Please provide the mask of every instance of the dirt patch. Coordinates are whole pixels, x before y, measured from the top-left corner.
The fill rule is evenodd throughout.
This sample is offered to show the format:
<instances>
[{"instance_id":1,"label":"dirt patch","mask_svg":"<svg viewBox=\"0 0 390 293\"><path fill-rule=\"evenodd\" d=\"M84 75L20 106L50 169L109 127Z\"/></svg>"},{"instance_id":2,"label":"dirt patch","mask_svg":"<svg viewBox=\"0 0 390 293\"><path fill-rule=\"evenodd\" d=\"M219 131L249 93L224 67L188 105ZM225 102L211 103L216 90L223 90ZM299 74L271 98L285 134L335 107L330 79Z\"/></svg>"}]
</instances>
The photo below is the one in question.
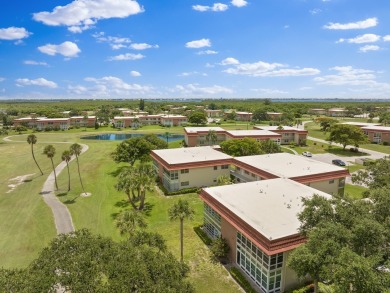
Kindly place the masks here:
<instances>
[{"instance_id":1,"label":"dirt patch","mask_svg":"<svg viewBox=\"0 0 390 293\"><path fill-rule=\"evenodd\" d=\"M9 193L11 192L17 187L25 182L32 181L28 178L34 175L36 174L34 173L32 174L28 174L20 176L18 176L14 178L7 180L9 181L8 188L11 188L5 193Z\"/></svg>"}]
</instances>

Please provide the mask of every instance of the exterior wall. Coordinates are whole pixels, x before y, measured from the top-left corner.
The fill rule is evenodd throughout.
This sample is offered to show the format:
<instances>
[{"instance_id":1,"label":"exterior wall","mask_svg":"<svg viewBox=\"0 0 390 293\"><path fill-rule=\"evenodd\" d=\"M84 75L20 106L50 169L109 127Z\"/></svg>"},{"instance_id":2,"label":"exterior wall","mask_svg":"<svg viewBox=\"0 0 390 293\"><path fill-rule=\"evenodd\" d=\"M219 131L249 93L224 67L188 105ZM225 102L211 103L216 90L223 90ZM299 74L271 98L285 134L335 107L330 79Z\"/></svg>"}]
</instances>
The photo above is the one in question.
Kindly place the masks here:
<instances>
[{"instance_id":1,"label":"exterior wall","mask_svg":"<svg viewBox=\"0 0 390 293\"><path fill-rule=\"evenodd\" d=\"M281 291L284 292L294 289L298 285L302 282L301 281L293 270L287 266L287 261L292 251L291 249L290 251L288 251L284 252L284 262L282 270L282 286Z\"/></svg>"},{"instance_id":2,"label":"exterior wall","mask_svg":"<svg viewBox=\"0 0 390 293\"><path fill-rule=\"evenodd\" d=\"M222 218L221 221L221 233L223 238L225 238L230 248L229 255L228 253L228 258L231 263L236 263L236 257L237 251L236 247L237 239L237 231L229 222Z\"/></svg>"},{"instance_id":3,"label":"exterior wall","mask_svg":"<svg viewBox=\"0 0 390 293\"><path fill-rule=\"evenodd\" d=\"M339 179L320 181L316 182L312 182L305 184L313 188L327 193L332 195L336 195L340 194L343 195L344 193L345 178L339 178Z\"/></svg>"},{"instance_id":4,"label":"exterior wall","mask_svg":"<svg viewBox=\"0 0 390 293\"><path fill-rule=\"evenodd\" d=\"M70 125L74 126L85 127L94 127L95 125L96 117L94 116L90 116L86 119L83 118L85 117L70 117Z\"/></svg>"},{"instance_id":5,"label":"exterior wall","mask_svg":"<svg viewBox=\"0 0 390 293\"><path fill-rule=\"evenodd\" d=\"M228 176L230 175L229 166L230 165L226 164L226 169L222 169L222 165L216 166L212 166L200 168L193 168L189 169L177 170L178 175L178 179L172 179L165 173L159 169L159 175L164 185L167 189L170 192L182 189L188 188L209 186L213 186L217 184L217 178L222 175ZM172 173L176 171L168 171Z\"/></svg>"},{"instance_id":6,"label":"exterior wall","mask_svg":"<svg viewBox=\"0 0 390 293\"><path fill-rule=\"evenodd\" d=\"M235 179L236 183L242 183L256 181L265 179L251 172L239 167L236 167L236 170L232 171L231 170L231 174L237 179Z\"/></svg>"},{"instance_id":7,"label":"exterior wall","mask_svg":"<svg viewBox=\"0 0 390 293\"><path fill-rule=\"evenodd\" d=\"M188 136L185 132L185 141L187 146L190 147L195 147L197 144L197 138L198 140L197 136Z\"/></svg>"},{"instance_id":8,"label":"exterior wall","mask_svg":"<svg viewBox=\"0 0 390 293\"><path fill-rule=\"evenodd\" d=\"M213 186L217 184L216 180L219 176L224 175L229 176L230 174L229 168L225 169L221 169L221 166L216 166L218 170L214 170L214 166L209 166L211 167L199 168L189 169L188 172L183 174L179 171L179 178L180 186L182 182L189 182L189 186L181 186L180 189L185 188L197 187L208 186Z\"/></svg>"},{"instance_id":9,"label":"exterior wall","mask_svg":"<svg viewBox=\"0 0 390 293\"><path fill-rule=\"evenodd\" d=\"M369 141L375 143L381 143L385 142L389 144L390 144L390 132L382 131L376 130L378 131L370 130L364 130L364 131L368 137Z\"/></svg>"},{"instance_id":10,"label":"exterior wall","mask_svg":"<svg viewBox=\"0 0 390 293\"><path fill-rule=\"evenodd\" d=\"M206 146L211 144L211 142L206 140L206 137L208 133L200 133L202 134L198 134L196 144L195 146ZM225 134L216 133L217 135L217 139L215 143L215 144L219 144L227 139Z\"/></svg>"},{"instance_id":11,"label":"exterior wall","mask_svg":"<svg viewBox=\"0 0 390 293\"><path fill-rule=\"evenodd\" d=\"M57 129L66 130L68 129L70 125L69 120L63 121L65 120L60 121L56 121L55 120L51 121L37 121L36 126L38 130L53 129Z\"/></svg>"}]
</instances>

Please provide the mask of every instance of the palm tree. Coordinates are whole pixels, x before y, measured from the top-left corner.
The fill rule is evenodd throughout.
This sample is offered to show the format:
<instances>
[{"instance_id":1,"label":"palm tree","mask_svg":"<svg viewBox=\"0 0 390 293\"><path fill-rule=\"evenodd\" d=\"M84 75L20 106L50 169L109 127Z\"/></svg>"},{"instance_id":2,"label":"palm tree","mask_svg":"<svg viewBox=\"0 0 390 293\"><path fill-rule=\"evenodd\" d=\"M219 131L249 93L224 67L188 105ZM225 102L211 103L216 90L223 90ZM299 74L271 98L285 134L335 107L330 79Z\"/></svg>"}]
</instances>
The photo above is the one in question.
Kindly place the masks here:
<instances>
[{"instance_id":1,"label":"palm tree","mask_svg":"<svg viewBox=\"0 0 390 293\"><path fill-rule=\"evenodd\" d=\"M47 145L44 149L43 153L47 155L48 159L49 157L51 161L54 174L55 182L56 189L58 190L58 186L57 182L56 173L54 165L53 158L55 154L56 151L53 145Z\"/></svg>"},{"instance_id":2,"label":"palm tree","mask_svg":"<svg viewBox=\"0 0 390 293\"><path fill-rule=\"evenodd\" d=\"M129 210L121 212L118 216L116 220L116 227L119 228L121 235L128 233L130 237L134 235L134 234L138 228L143 229L147 227L147 224L143 213L137 210L132 209L134 210Z\"/></svg>"},{"instance_id":3,"label":"palm tree","mask_svg":"<svg viewBox=\"0 0 390 293\"><path fill-rule=\"evenodd\" d=\"M31 145L31 150L33 158L35 162L41 173L42 176L43 174L43 173L41 169L36 160L34 153L33 145L37 143L37 137L33 134L29 134L27 138L27 142Z\"/></svg>"},{"instance_id":4,"label":"palm tree","mask_svg":"<svg viewBox=\"0 0 390 293\"><path fill-rule=\"evenodd\" d=\"M165 132L164 134L166 139L167 145L168 145L170 134L170 132Z\"/></svg>"},{"instance_id":5,"label":"palm tree","mask_svg":"<svg viewBox=\"0 0 390 293\"><path fill-rule=\"evenodd\" d=\"M68 174L68 191L70 191L70 177L69 164L68 164L71 159L71 154L69 150L64 150L66 151L63 151L61 159L66 162Z\"/></svg>"},{"instance_id":6,"label":"palm tree","mask_svg":"<svg viewBox=\"0 0 390 293\"><path fill-rule=\"evenodd\" d=\"M183 261L183 225L184 219L192 219L195 213L193 209L186 200L179 199L178 202L173 205L168 211L170 220L175 220L179 219L180 221L180 244L181 254L180 259L182 263Z\"/></svg>"},{"instance_id":7,"label":"palm tree","mask_svg":"<svg viewBox=\"0 0 390 293\"><path fill-rule=\"evenodd\" d=\"M211 128L208 132L208 134L206 136L206 140L210 146L210 141L212 146L213 145L214 145L217 140L217 135L215 130L211 130Z\"/></svg>"},{"instance_id":8,"label":"palm tree","mask_svg":"<svg viewBox=\"0 0 390 293\"><path fill-rule=\"evenodd\" d=\"M145 163L139 163L141 164L137 167L139 168L139 173L137 179L138 184L140 189L140 193L139 200L140 198L139 210L143 210L146 196L146 191L151 191L154 185L155 181L156 174L154 168L151 164Z\"/></svg>"},{"instance_id":9,"label":"palm tree","mask_svg":"<svg viewBox=\"0 0 390 293\"><path fill-rule=\"evenodd\" d=\"M81 153L82 149L82 146L76 143L75 143L70 146L70 153L71 155L75 155L77 163L78 168L78 172L81 185L82 189L86 196L87 193L85 191L82 181L81 176L79 165L79 161L78 158Z\"/></svg>"}]
</instances>

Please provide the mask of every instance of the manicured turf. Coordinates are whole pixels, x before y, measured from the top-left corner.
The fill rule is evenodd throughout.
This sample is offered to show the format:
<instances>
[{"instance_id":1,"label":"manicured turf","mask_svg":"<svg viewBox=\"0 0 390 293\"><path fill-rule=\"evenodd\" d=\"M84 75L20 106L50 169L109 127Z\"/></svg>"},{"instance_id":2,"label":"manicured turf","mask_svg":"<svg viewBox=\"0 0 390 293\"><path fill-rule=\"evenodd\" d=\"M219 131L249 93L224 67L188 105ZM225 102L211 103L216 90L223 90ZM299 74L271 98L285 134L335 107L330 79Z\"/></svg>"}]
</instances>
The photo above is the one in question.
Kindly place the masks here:
<instances>
[{"instance_id":1,"label":"manicured turf","mask_svg":"<svg viewBox=\"0 0 390 293\"><path fill-rule=\"evenodd\" d=\"M359 186L350 184L346 184L345 187L344 193L346 197L356 200L357 199L362 199L363 197L363 192L368 190L369 189Z\"/></svg>"},{"instance_id":2,"label":"manicured turf","mask_svg":"<svg viewBox=\"0 0 390 293\"><path fill-rule=\"evenodd\" d=\"M21 267L26 265L37 256L37 254L56 234L51 210L45 204L40 193L44 182L52 169L50 160L42 153L46 143L41 143L41 137L38 133L38 143L34 146L36 158L45 175L41 176L32 158L30 145L26 142L27 135L22 135L15 137L21 142L5 142L0 145L0 165L1 167L0 178L0 267ZM70 146L67 144L53 144L56 149L58 154L61 154L64 149ZM19 176L29 175L24 181L11 180ZM11 191L10 185L18 182L22 183ZM61 162L60 155L54 158L55 165Z\"/></svg>"},{"instance_id":3,"label":"manicured turf","mask_svg":"<svg viewBox=\"0 0 390 293\"><path fill-rule=\"evenodd\" d=\"M96 233L111 237L116 240L124 239L115 227L115 217L120 211L131 208L127 203L125 194L115 190L116 177L120 168L127 164L117 164L111 159L110 154L120 142L116 141L90 141L78 139L86 132L73 133L65 132L37 133L38 141L36 148L36 156L44 171L46 176L36 176L33 180L18 187L11 194L6 194L6 184L0 185L0 266L9 267L22 267L27 265L37 254L56 234L51 211L44 203L39 193L51 167L50 162L42 153L46 141L50 141L58 151L54 159L56 165L61 161L60 157L63 150L69 148L70 143L76 142L88 144L89 150L79 157L82 178L86 191L91 193L91 197L81 197L82 191L77 171L77 165L75 161L70 164L71 180L71 191L67 192L68 177L66 168L60 175L58 181L60 189L57 194L60 200L66 204L71 212L76 229L87 228ZM239 288L220 264L212 261L209 250L192 229L202 223L203 214L203 204L197 194L169 197L162 196L155 192L147 193L147 201L149 230L157 232L163 235L167 242L168 247L173 254L179 258L179 223L169 221L167 209L182 196L188 199L196 211L194 220L185 222L184 241L184 257L190 268L189 280L195 287L197 292L240 292ZM38 171L32 159L29 146L26 141L27 134L12 138L20 142L4 143L0 144L0 163L8 172L0 174L0 182L5 182L14 177ZM154 134L156 129L150 129ZM55 143L56 141L69 143Z\"/></svg>"}]
</instances>

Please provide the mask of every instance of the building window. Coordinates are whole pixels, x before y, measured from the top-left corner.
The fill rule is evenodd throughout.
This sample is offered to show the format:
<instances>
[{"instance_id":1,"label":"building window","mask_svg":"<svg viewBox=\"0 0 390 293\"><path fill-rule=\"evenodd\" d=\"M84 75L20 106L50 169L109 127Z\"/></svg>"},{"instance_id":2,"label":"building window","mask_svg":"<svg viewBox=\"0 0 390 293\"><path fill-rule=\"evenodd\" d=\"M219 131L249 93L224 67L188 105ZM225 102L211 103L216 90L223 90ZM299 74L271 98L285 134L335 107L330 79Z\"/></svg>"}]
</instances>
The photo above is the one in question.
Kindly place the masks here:
<instances>
[{"instance_id":1,"label":"building window","mask_svg":"<svg viewBox=\"0 0 390 293\"><path fill-rule=\"evenodd\" d=\"M240 167L236 167L236 171L240 171L242 169Z\"/></svg>"},{"instance_id":2,"label":"building window","mask_svg":"<svg viewBox=\"0 0 390 293\"><path fill-rule=\"evenodd\" d=\"M181 182L181 186L183 187L184 186L189 186L189 181L184 181L186 182Z\"/></svg>"},{"instance_id":3,"label":"building window","mask_svg":"<svg viewBox=\"0 0 390 293\"><path fill-rule=\"evenodd\" d=\"M283 258L283 253L271 255L266 254L247 238L239 232L237 234L237 251L236 262L240 267L262 290L262 292L271 293L280 292L282 276Z\"/></svg>"},{"instance_id":4,"label":"building window","mask_svg":"<svg viewBox=\"0 0 390 293\"><path fill-rule=\"evenodd\" d=\"M185 174L189 173L189 169L182 169L181 172L181 174Z\"/></svg>"},{"instance_id":5,"label":"building window","mask_svg":"<svg viewBox=\"0 0 390 293\"><path fill-rule=\"evenodd\" d=\"M229 165L223 165L222 164L221 169L228 169L229 167Z\"/></svg>"},{"instance_id":6,"label":"building window","mask_svg":"<svg viewBox=\"0 0 390 293\"><path fill-rule=\"evenodd\" d=\"M245 170L244 169L244 173L247 175L251 174L248 172L250 171Z\"/></svg>"},{"instance_id":7,"label":"building window","mask_svg":"<svg viewBox=\"0 0 390 293\"><path fill-rule=\"evenodd\" d=\"M204 204L204 231L213 239L220 237L221 233L221 216L209 206L205 203Z\"/></svg>"},{"instance_id":8,"label":"building window","mask_svg":"<svg viewBox=\"0 0 390 293\"><path fill-rule=\"evenodd\" d=\"M213 168L214 170L218 170L218 166L214 166Z\"/></svg>"},{"instance_id":9,"label":"building window","mask_svg":"<svg viewBox=\"0 0 390 293\"><path fill-rule=\"evenodd\" d=\"M173 180L177 180L178 178L178 171L176 170L174 171L170 171L170 179Z\"/></svg>"},{"instance_id":10,"label":"building window","mask_svg":"<svg viewBox=\"0 0 390 293\"><path fill-rule=\"evenodd\" d=\"M329 184L333 184L334 182L334 180L329 180Z\"/></svg>"}]
</instances>

